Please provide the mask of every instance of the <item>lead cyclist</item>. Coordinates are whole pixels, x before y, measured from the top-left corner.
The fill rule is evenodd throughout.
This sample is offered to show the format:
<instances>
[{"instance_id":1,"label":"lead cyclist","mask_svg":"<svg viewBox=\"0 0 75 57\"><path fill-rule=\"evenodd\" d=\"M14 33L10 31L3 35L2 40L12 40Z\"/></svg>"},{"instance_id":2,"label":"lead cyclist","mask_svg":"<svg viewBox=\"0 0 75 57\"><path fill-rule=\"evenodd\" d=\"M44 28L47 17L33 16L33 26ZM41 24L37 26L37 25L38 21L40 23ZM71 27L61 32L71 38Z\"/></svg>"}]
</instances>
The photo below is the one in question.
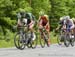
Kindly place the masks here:
<instances>
[{"instance_id":1,"label":"lead cyclist","mask_svg":"<svg viewBox=\"0 0 75 57\"><path fill-rule=\"evenodd\" d=\"M34 33L34 29L33 29L35 22L35 18L33 14L28 12L20 11L17 15L18 20L17 25L19 27L24 25L25 23L28 27L28 28L31 32L31 37L33 41L35 37Z\"/></svg>"}]
</instances>

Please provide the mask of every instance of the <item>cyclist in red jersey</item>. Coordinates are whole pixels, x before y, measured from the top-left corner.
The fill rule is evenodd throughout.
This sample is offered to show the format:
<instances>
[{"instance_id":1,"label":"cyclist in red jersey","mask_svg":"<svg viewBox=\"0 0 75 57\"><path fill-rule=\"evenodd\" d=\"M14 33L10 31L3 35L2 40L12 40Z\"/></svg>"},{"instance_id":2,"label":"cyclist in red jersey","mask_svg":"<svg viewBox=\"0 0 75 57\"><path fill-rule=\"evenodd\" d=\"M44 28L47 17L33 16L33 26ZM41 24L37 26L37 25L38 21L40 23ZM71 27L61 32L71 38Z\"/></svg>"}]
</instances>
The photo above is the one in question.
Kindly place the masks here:
<instances>
[{"instance_id":1,"label":"cyclist in red jersey","mask_svg":"<svg viewBox=\"0 0 75 57\"><path fill-rule=\"evenodd\" d=\"M50 41L49 37L50 39L49 34L50 28L48 15L42 14L41 14L39 18L39 23L38 21L39 27L39 28L43 28L44 27L48 33L48 45L50 45Z\"/></svg>"}]
</instances>

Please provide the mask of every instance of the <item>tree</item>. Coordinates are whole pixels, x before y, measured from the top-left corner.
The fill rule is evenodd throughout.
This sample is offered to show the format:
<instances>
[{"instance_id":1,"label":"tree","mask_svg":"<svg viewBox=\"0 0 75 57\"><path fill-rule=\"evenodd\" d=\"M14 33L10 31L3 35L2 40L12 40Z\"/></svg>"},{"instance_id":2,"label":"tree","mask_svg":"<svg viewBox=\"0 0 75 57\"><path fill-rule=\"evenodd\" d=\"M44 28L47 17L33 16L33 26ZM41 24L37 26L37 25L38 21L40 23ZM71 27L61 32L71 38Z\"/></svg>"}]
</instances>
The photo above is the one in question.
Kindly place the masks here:
<instances>
[{"instance_id":1,"label":"tree","mask_svg":"<svg viewBox=\"0 0 75 57\"><path fill-rule=\"evenodd\" d=\"M32 12L37 18L37 20L39 16L39 12L42 10L46 13L44 14L49 14L50 9L50 5L49 0L32 0Z\"/></svg>"},{"instance_id":2,"label":"tree","mask_svg":"<svg viewBox=\"0 0 75 57\"><path fill-rule=\"evenodd\" d=\"M51 9L50 13L50 17L51 21L50 19L51 23L51 28L55 28L57 25L59 21L59 18L63 16L70 15L68 16L74 17L75 16L74 12L75 13L74 9L75 9L74 3L75 5L74 1L75 2L74 0L50 0L51 7L50 11Z\"/></svg>"}]
</instances>

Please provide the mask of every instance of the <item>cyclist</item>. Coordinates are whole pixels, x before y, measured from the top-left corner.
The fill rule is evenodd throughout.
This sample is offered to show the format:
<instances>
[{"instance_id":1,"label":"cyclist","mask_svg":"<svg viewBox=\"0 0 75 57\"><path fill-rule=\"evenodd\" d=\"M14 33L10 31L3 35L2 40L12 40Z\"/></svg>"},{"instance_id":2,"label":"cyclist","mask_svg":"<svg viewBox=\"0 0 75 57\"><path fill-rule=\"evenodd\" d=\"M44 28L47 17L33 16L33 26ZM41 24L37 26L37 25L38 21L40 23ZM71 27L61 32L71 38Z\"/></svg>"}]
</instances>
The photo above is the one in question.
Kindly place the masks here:
<instances>
[{"instance_id":1,"label":"cyclist","mask_svg":"<svg viewBox=\"0 0 75 57\"><path fill-rule=\"evenodd\" d=\"M71 30L73 34L73 32L72 30L74 29L74 23L72 19L71 20L69 16L66 16L65 19L67 20L65 20L63 28L65 29L66 28L69 30Z\"/></svg>"},{"instance_id":2,"label":"cyclist","mask_svg":"<svg viewBox=\"0 0 75 57\"><path fill-rule=\"evenodd\" d=\"M61 29L64 23L64 19L65 21L64 17L65 16L61 17L60 18L60 22L59 20L58 27L57 26L56 31L59 29Z\"/></svg>"},{"instance_id":3,"label":"cyclist","mask_svg":"<svg viewBox=\"0 0 75 57\"><path fill-rule=\"evenodd\" d=\"M34 38L33 34L34 30L33 28L35 23L35 19L34 21L35 18L33 14L32 13L28 13L23 11L20 11L17 15L18 20L17 25L19 26L23 26L25 23L28 27L28 28L31 32L31 38Z\"/></svg>"},{"instance_id":4,"label":"cyclist","mask_svg":"<svg viewBox=\"0 0 75 57\"><path fill-rule=\"evenodd\" d=\"M72 25L72 27L70 28L72 28L74 24L72 18L71 20L69 16L63 16L62 18L61 16L59 23L61 26L59 26L63 29L67 28L66 27L66 25Z\"/></svg>"},{"instance_id":5,"label":"cyclist","mask_svg":"<svg viewBox=\"0 0 75 57\"><path fill-rule=\"evenodd\" d=\"M74 28L74 24L72 19L70 19L70 16L64 16L60 18L59 25L56 29L56 31L59 30L64 33L62 35L65 33L67 31L64 29L68 29L68 31L72 33L73 34L74 34L73 30ZM63 36L62 36L61 37L61 42L65 40L64 39Z\"/></svg>"},{"instance_id":6,"label":"cyclist","mask_svg":"<svg viewBox=\"0 0 75 57\"><path fill-rule=\"evenodd\" d=\"M60 20L60 25L62 26L58 27L61 28L63 30L67 28L69 32L71 29L71 32L74 28L74 24L72 18L71 20L69 16L63 16L65 17L61 17ZM59 28L57 28L57 29L58 29Z\"/></svg>"},{"instance_id":7,"label":"cyclist","mask_svg":"<svg viewBox=\"0 0 75 57\"><path fill-rule=\"evenodd\" d=\"M41 13L39 17L39 23L38 21L39 27L39 28L43 28L43 26L46 30L48 34L48 47L50 44L49 33L50 29L49 22L48 15L46 15L43 13ZM42 34L41 37L43 37ZM41 31L40 30L40 32L41 32Z\"/></svg>"}]
</instances>

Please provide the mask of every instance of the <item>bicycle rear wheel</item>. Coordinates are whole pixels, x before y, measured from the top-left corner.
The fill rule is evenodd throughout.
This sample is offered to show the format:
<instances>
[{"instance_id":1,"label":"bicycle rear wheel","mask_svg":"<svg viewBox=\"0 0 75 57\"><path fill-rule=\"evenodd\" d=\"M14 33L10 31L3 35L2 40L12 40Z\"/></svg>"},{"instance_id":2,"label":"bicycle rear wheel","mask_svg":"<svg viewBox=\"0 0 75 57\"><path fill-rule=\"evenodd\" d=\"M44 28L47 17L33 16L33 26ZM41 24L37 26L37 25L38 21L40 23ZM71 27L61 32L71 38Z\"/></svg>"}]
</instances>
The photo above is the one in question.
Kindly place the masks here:
<instances>
[{"instance_id":1,"label":"bicycle rear wheel","mask_svg":"<svg viewBox=\"0 0 75 57\"><path fill-rule=\"evenodd\" d=\"M74 39L71 39L71 45L73 48L74 44Z\"/></svg>"},{"instance_id":2,"label":"bicycle rear wheel","mask_svg":"<svg viewBox=\"0 0 75 57\"><path fill-rule=\"evenodd\" d=\"M71 46L73 47L75 43L74 44L75 38L74 40L74 35L71 35L70 42Z\"/></svg>"},{"instance_id":3,"label":"bicycle rear wheel","mask_svg":"<svg viewBox=\"0 0 75 57\"><path fill-rule=\"evenodd\" d=\"M69 35L65 35L64 41L64 45L67 47L69 47L70 43L70 36Z\"/></svg>"},{"instance_id":4,"label":"bicycle rear wheel","mask_svg":"<svg viewBox=\"0 0 75 57\"><path fill-rule=\"evenodd\" d=\"M27 47L30 48L32 47L31 40L31 38L29 38L27 43Z\"/></svg>"},{"instance_id":5,"label":"bicycle rear wheel","mask_svg":"<svg viewBox=\"0 0 75 57\"><path fill-rule=\"evenodd\" d=\"M48 47L50 46L50 43L47 41L50 41L48 35L46 34L45 33L44 38L45 42Z\"/></svg>"},{"instance_id":6,"label":"bicycle rear wheel","mask_svg":"<svg viewBox=\"0 0 75 57\"><path fill-rule=\"evenodd\" d=\"M36 34L34 32L34 38L33 36L31 44L33 49L36 48L38 42L38 38Z\"/></svg>"}]
</instances>

